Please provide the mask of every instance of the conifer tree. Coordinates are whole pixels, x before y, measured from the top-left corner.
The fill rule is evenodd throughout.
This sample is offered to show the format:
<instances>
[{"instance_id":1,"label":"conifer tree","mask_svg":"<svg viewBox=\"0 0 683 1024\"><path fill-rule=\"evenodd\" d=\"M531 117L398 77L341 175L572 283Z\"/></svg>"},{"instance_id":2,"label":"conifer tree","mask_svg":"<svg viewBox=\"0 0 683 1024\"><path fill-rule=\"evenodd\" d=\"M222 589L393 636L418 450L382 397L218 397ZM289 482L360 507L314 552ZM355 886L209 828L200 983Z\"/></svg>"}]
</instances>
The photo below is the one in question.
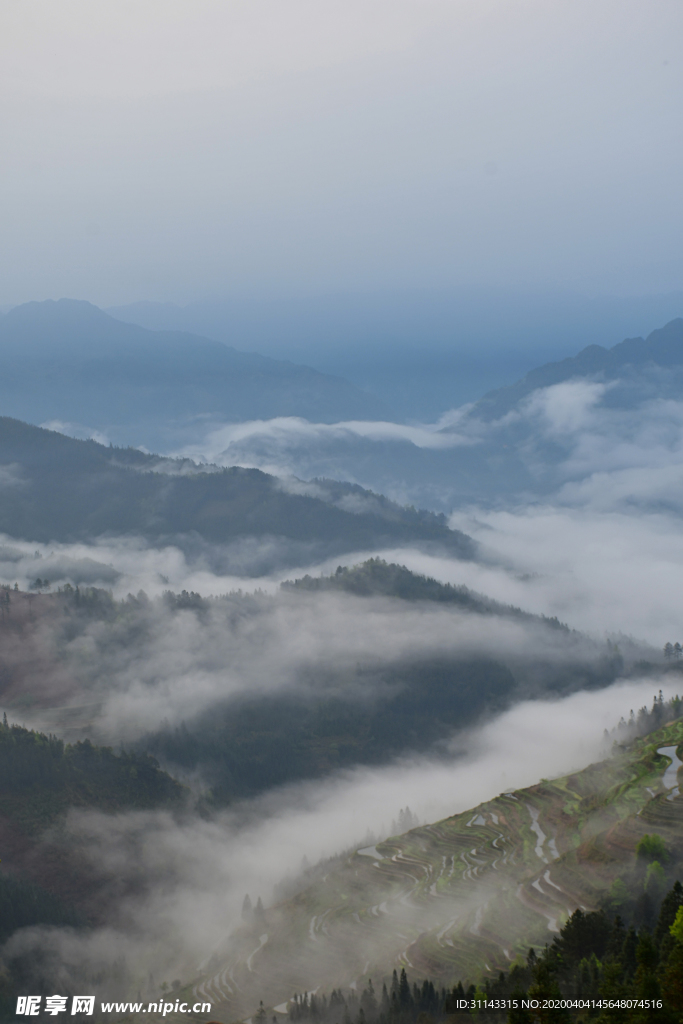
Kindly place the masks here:
<instances>
[{"instance_id":1,"label":"conifer tree","mask_svg":"<svg viewBox=\"0 0 683 1024\"><path fill-rule=\"evenodd\" d=\"M383 983L381 1000L380 1005L380 1014L385 1017L388 1015L390 1007L390 1002L389 995L387 989L386 983Z\"/></svg>"},{"instance_id":2,"label":"conifer tree","mask_svg":"<svg viewBox=\"0 0 683 1024\"><path fill-rule=\"evenodd\" d=\"M366 1018L370 1021L374 1021L377 1015L377 1002L371 978L370 978L367 985L362 994L361 999L361 1010L363 1010Z\"/></svg>"},{"instance_id":3,"label":"conifer tree","mask_svg":"<svg viewBox=\"0 0 683 1024\"><path fill-rule=\"evenodd\" d=\"M398 998L399 1004L402 1009L407 1009L410 1005L412 1001L410 989L407 978L405 968L402 968L400 978L398 990Z\"/></svg>"}]
</instances>

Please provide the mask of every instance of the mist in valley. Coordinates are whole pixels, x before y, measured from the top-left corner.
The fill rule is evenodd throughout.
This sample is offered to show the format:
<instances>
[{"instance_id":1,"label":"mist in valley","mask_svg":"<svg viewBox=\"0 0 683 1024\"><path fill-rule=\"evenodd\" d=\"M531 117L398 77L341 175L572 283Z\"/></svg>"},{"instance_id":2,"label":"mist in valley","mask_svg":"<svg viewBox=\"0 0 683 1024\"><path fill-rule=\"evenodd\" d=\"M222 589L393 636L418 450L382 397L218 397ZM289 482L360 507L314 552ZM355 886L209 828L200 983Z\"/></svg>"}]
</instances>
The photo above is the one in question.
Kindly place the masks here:
<instances>
[{"instance_id":1,"label":"mist in valley","mask_svg":"<svg viewBox=\"0 0 683 1024\"><path fill-rule=\"evenodd\" d=\"M510 791L574 770L609 755L612 739L603 735L662 688L666 698L675 695L677 677L662 676L662 642L676 637L675 583L680 560L674 519L541 506L527 510L471 510L458 522L481 541L481 561L448 560L411 548L378 552L389 562L503 602L489 612L385 596L281 588L282 575L240 579L196 571L177 548L155 550L136 540L103 541L95 545L30 546L6 539L4 566L21 579L23 593L9 601L32 601L33 618L18 650L4 649L5 665L19 674L6 694L9 718L74 741L86 735L96 742L151 750L188 789L184 810L106 814L83 809L70 811L65 827L69 842L91 870L104 897L104 917L87 933L25 928L9 940L4 956L71 992L90 982L106 995L125 989L153 999L162 983L206 977L231 954L231 935L240 927L243 897L261 898L268 910L321 876L310 864L333 870L353 850L386 837L400 809L408 805L421 822L433 822ZM406 686L405 667L436 658L452 666L479 660L509 668L516 685L502 696L461 708L467 727L453 723L429 749L380 748L384 763L326 767L264 785L256 796L222 788L210 757L184 766L168 756L169 738L186 729L197 740L251 703L257 715L269 715L269 701L292 701L295 709L331 699L367 714ZM653 572L666 560L670 575L658 575L651 602L633 599L624 573ZM83 596L102 594L106 605L64 614L49 603L72 602L80 571ZM36 569L61 565L62 583L25 593ZM349 984L359 951L358 938L349 936L348 963L333 982ZM490 895L487 884L474 886L459 913L468 914ZM337 572L333 562L300 568L314 580ZM379 948L391 948L398 922L388 918ZM582 689L581 673L598 667L590 693ZM560 615L569 631L515 607L540 615ZM624 551L639 551L637 565L624 560ZM406 926L413 920L409 906L402 908ZM650 663L649 677L637 666Z\"/></svg>"},{"instance_id":2,"label":"mist in valley","mask_svg":"<svg viewBox=\"0 0 683 1024\"><path fill-rule=\"evenodd\" d=\"M244 896L261 897L267 909L276 905L283 892L291 894L311 883L310 866L322 859L324 871L334 869L335 855L349 853L370 838L375 842L387 835L399 808L408 805L420 820L432 822L462 812L505 791L513 791L545 778L565 774L608 755L611 741L604 736L629 709L651 703L654 680L622 681L598 693L578 693L557 702L523 702L479 728L456 736L439 757L410 757L376 769L355 769L327 779L289 786L213 815L210 820L189 810L179 816L154 811L112 815L72 810L66 822L67 834L115 897L109 909L110 921L81 937L75 932L36 928L17 933L5 947L4 956L38 964L40 975L58 988L73 990L98 978L101 992L116 992L123 977L129 990L153 998L161 983L178 975L184 983L209 969L213 958L222 954L231 932L240 925ZM462 912L481 900L493 883L474 885ZM386 920L387 940L395 933L396 923ZM348 984L353 978L340 976L336 982ZM673 696L673 689L665 685L665 696Z\"/></svg>"},{"instance_id":3,"label":"mist in valley","mask_svg":"<svg viewBox=\"0 0 683 1024\"><path fill-rule=\"evenodd\" d=\"M507 792L581 768L610 754L612 739L603 735L662 690L666 699L676 694L678 674L667 675L662 646L678 639L681 550L677 507L641 507L638 472L662 432L641 431L629 452L638 485L627 502L609 474L624 482L624 468L596 442L591 390L565 388L565 410L536 395L537 408L553 410L552 431L561 417L573 450L595 455L581 466L581 488L559 487L541 502L466 505L453 511L450 523L476 541L473 558L455 558L420 545L359 550L341 558L346 572L374 557L464 591L464 606L386 594L285 586L289 580L336 580L340 559L299 560L295 568L256 574L282 539L256 538L241 543L248 575L215 573L225 555L128 536L73 543L32 543L5 536L0 552L0 571L9 589L8 623L23 608L22 640L4 645L5 706L11 720L52 734L151 753L187 788L183 809L105 813L82 808L70 810L62 836L46 835L44 842L77 850L101 899L101 910L87 932L40 927L21 929L5 944L5 960L59 991L94 986L105 997L127 992L154 999L163 983L202 984L234 961L243 938L243 897L262 898L269 921L287 921L288 899L344 867L352 851L387 837L400 809L408 806L421 822L435 822ZM441 928L454 919L466 920L496 895L490 878L448 905L410 910L410 899L363 940L350 931L336 969L307 954L293 972L292 988L317 969L325 983L349 985L378 950L393 958L397 929ZM443 720L441 728L416 737L400 730L367 748L345 746L348 727L335 726L333 758L279 746L288 715L323 729L316 708L334 705L334 715L355 715L350 735L360 736L358 723L412 693ZM444 665L463 696L449 719L426 686L425 666ZM242 1013L252 1012L261 982L257 966L234 997ZM676 448L669 446L659 470L673 495ZM322 485L282 476L282 488L314 494ZM486 673L487 686L469 683L474 666ZM229 744L243 743L244 729L256 737L228 756ZM296 547L284 557L296 564Z\"/></svg>"},{"instance_id":4,"label":"mist in valley","mask_svg":"<svg viewBox=\"0 0 683 1024\"><path fill-rule=\"evenodd\" d=\"M541 950L579 907L654 929L655 909L682 862L679 779L683 544L683 313L680 186L681 5L667 0L652 9L638 0L392 3L159 0L140 6L25 0L0 12L4 161L0 312L0 717L0 1019L13 1019L17 997L29 993L95 993L99 999L209 1001L212 1021L297 1020L292 994L340 989L351 999L405 967L416 982L481 984L524 965L530 944ZM393 1011L349 1007L343 1024L413 1024ZM659 836L657 871L641 852L646 830Z\"/></svg>"}]
</instances>

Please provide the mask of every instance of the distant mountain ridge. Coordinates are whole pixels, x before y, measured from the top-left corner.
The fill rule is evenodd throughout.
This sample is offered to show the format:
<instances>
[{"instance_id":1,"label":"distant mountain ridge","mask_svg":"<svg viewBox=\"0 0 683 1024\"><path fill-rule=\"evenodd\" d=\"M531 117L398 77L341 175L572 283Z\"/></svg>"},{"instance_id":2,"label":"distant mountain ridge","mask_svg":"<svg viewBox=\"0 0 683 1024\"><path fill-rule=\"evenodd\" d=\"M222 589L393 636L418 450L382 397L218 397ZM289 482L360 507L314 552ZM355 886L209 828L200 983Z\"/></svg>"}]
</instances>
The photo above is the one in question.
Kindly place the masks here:
<instances>
[{"instance_id":1,"label":"distant mountain ridge","mask_svg":"<svg viewBox=\"0 0 683 1024\"><path fill-rule=\"evenodd\" d=\"M535 499L595 473L626 467L650 472L653 468L650 446L658 450L655 466L664 458L677 465L678 421L674 403L683 402L683 319L678 318L643 338L630 338L609 349L593 344L574 357L537 367L514 384L484 395L477 403L452 411L437 424L411 436L397 431L373 437L366 432L317 430L299 431L265 425L229 438L227 447L211 456L223 464L281 466L302 479L334 475L402 500L445 511L472 504ZM636 500L683 511L676 492L650 486ZM626 431L632 436L628 454L620 443ZM663 440L662 424L670 421L669 440Z\"/></svg>"},{"instance_id":2,"label":"distant mountain ridge","mask_svg":"<svg viewBox=\"0 0 683 1024\"><path fill-rule=\"evenodd\" d=\"M641 368L649 365L669 368L683 366L683 318L676 318L661 328L653 331L646 337L628 338L609 349L596 345L587 346L575 356L560 361L545 364L531 371L514 384L488 393L473 406L473 414L487 420L500 418L534 390L547 387L573 379L598 376L605 379L614 379L628 367Z\"/></svg>"},{"instance_id":3,"label":"distant mountain ridge","mask_svg":"<svg viewBox=\"0 0 683 1024\"><path fill-rule=\"evenodd\" d=\"M78 424L95 427L117 444L144 445L152 451L181 452L227 467L252 467L271 474L307 480L325 478L324 489L331 493L330 477L353 482L367 505L366 488L398 501L450 512L461 505L548 494L595 471L610 472L612 450L622 463L625 455L614 448L623 429L617 422L619 410L626 411L630 428L640 439L628 449L635 469L650 470L651 419L674 415L663 402L683 401L683 319L676 318L644 338L629 338L609 349L592 344L571 358L539 366L512 385L490 393L429 428L397 428L386 422L378 430L348 419L380 419L384 416L374 399L342 380L296 365L236 351L219 342L179 332L157 332L119 322L89 304L67 302L35 303L15 308L0 319L0 412L78 434ZM677 498L660 487L661 497L651 489L637 500L678 509ZM585 429L594 432L590 450L601 455L602 462L575 459ZM348 490L330 503L350 511L355 496ZM224 424L247 419L253 422L237 430ZM568 419L556 412L570 405L577 412Z\"/></svg>"},{"instance_id":4,"label":"distant mountain ridge","mask_svg":"<svg viewBox=\"0 0 683 1024\"><path fill-rule=\"evenodd\" d=\"M283 353L294 360L346 378L380 396L403 421L433 422L448 409L478 400L483 394L513 383L533 368L577 351L577 340L583 347L593 343L609 346L627 336L642 334L682 313L683 293L613 297L537 291L527 293L503 288L404 288L399 289L283 297L222 295L181 306L172 303L143 301L106 309L113 317L157 330L187 330L281 359Z\"/></svg>"},{"instance_id":5,"label":"distant mountain ridge","mask_svg":"<svg viewBox=\"0 0 683 1024\"><path fill-rule=\"evenodd\" d=\"M116 443L146 444L149 448L159 448L156 439L184 420L215 418L223 422L296 415L323 423L347 419L377 419L387 415L380 402L342 378L318 372L310 367L236 350L218 341L179 331L154 331L117 320L87 302L64 299L58 301L32 302L16 307L0 318L0 413L36 423L62 419L110 433Z\"/></svg>"}]
</instances>

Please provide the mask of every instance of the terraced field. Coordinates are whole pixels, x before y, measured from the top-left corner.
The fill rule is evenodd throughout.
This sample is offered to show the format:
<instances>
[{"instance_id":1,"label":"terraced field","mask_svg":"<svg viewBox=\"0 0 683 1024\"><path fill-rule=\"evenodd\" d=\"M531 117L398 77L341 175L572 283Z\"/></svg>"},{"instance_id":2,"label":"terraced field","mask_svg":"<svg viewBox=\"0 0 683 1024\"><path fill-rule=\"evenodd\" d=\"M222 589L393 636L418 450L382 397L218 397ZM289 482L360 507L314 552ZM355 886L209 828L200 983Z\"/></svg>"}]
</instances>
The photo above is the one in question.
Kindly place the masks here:
<instances>
[{"instance_id":1,"label":"terraced field","mask_svg":"<svg viewBox=\"0 0 683 1024\"><path fill-rule=\"evenodd\" d=\"M266 911L265 920L255 927L240 926L216 953L206 971L193 985L198 998L210 999L219 1018L228 1021L253 1013L260 1000L283 1015L292 993L362 985L370 975L376 983L403 964L414 978L430 977L447 985L506 969L532 945L543 946L575 908L593 909L618 876L633 865L636 845L644 833L658 832L675 857L683 857L683 802L676 777L683 738L682 718L604 761L572 775L499 796L466 812L356 852L345 863L295 898Z\"/></svg>"}]
</instances>

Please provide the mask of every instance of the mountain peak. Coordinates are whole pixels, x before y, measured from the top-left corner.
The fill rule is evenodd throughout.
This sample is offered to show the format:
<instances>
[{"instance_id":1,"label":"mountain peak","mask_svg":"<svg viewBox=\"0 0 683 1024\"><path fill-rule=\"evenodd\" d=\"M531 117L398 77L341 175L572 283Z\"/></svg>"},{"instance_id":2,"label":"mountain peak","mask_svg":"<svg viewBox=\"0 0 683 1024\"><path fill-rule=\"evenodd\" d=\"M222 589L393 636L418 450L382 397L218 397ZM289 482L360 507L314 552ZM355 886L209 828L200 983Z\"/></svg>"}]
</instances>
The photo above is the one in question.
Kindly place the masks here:
<instances>
[{"instance_id":1,"label":"mountain peak","mask_svg":"<svg viewBox=\"0 0 683 1024\"><path fill-rule=\"evenodd\" d=\"M683 366L683 318L675 318L664 326L650 333L646 339L639 337L627 339L608 349L594 343L579 351L577 355L560 361L548 363L534 369L512 385L490 392L475 404L474 410L482 419L491 420L500 418L512 409L517 403L536 389L549 387L568 380L602 374L613 379L627 366L643 366L649 363L664 367Z\"/></svg>"},{"instance_id":2,"label":"mountain peak","mask_svg":"<svg viewBox=\"0 0 683 1024\"><path fill-rule=\"evenodd\" d=\"M13 307L5 316L5 323L17 323L30 322L32 326L41 323L48 323L73 321L81 323L85 320L95 323L102 323L114 319L99 308L86 300L66 298L55 300L32 301Z\"/></svg>"},{"instance_id":3,"label":"mountain peak","mask_svg":"<svg viewBox=\"0 0 683 1024\"><path fill-rule=\"evenodd\" d=\"M374 397L343 379L304 366L237 350L215 340L179 331L156 331L118 320L85 300L62 299L26 303L11 310L0 322L0 406L4 414L39 423L55 420L82 424L105 433L116 442L157 448L167 444L180 424L202 416L229 422L296 416L319 422L360 419L386 419L388 413Z\"/></svg>"}]
</instances>

